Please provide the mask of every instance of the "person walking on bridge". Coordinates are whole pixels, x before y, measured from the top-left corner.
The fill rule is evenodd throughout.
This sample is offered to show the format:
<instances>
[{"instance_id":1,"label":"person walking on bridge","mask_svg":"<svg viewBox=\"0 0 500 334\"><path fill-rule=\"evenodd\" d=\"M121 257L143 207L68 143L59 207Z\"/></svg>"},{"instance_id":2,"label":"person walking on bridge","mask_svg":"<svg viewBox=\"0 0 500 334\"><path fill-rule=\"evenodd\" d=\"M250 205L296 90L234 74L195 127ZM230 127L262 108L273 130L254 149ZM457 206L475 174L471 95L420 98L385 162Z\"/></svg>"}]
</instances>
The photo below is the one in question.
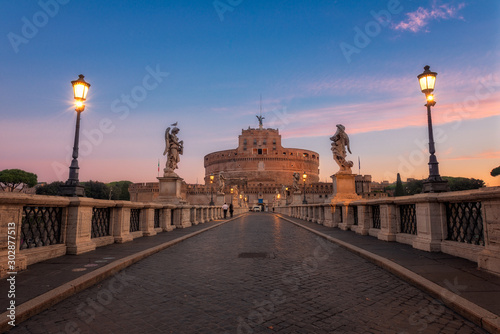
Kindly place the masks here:
<instances>
[{"instance_id":1,"label":"person walking on bridge","mask_svg":"<svg viewBox=\"0 0 500 334\"><path fill-rule=\"evenodd\" d=\"M234 208L232 203L230 203L229 208L230 217L232 218L233 216Z\"/></svg>"},{"instance_id":2,"label":"person walking on bridge","mask_svg":"<svg viewBox=\"0 0 500 334\"><path fill-rule=\"evenodd\" d=\"M227 204L228 203L224 203L222 206L224 218L225 220L227 216L228 207L229 208Z\"/></svg>"}]
</instances>

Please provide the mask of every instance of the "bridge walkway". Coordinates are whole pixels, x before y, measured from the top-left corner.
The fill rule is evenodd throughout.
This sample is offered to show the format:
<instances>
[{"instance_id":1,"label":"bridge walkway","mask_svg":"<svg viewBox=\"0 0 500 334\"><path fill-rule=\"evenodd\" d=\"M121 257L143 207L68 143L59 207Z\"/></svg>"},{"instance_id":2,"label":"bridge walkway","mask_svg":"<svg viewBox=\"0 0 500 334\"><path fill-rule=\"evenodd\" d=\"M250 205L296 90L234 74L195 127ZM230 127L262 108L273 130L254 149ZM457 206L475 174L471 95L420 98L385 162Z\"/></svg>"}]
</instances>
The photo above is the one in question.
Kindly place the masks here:
<instances>
[{"instance_id":1,"label":"bridge walkway","mask_svg":"<svg viewBox=\"0 0 500 334\"><path fill-rule=\"evenodd\" d=\"M443 254L422 252L405 245L380 241L374 238L268 213L250 213L225 221L216 221L123 244L109 245L79 256L65 256L34 265L16 276L16 296L18 320L46 309L14 327L10 332L16 333L242 333L487 333L476 322L492 332L498 329L500 278L477 270L473 263ZM1 280L0 289L7 291L6 280ZM452 309L440 302L442 298Z\"/></svg>"}]
</instances>

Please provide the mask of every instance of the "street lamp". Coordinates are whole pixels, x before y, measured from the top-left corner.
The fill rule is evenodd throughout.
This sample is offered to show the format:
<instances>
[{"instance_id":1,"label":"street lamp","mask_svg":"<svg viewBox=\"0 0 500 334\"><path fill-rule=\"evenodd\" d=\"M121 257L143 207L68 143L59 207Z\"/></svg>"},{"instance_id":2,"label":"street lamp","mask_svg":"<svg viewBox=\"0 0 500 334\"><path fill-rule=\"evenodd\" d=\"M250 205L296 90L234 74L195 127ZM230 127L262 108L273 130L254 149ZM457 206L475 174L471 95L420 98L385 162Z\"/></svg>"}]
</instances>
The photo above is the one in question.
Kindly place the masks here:
<instances>
[{"instance_id":1,"label":"street lamp","mask_svg":"<svg viewBox=\"0 0 500 334\"><path fill-rule=\"evenodd\" d=\"M417 76L418 78L421 90L426 96L427 103L425 105L427 108L428 128L429 144L429 150L430 156L428 165L429 165L429 178L423 182L423 192L426 193L433 192L431 193L448 191L447 181L442 179L439 173L439 166L435 153L435 147L433 133L431 111L431 107L435 106L436 102L433 93L435 85L437 73L430 71L430 66L426 65L424 68L424 72Z\"/></svg>"},{"instance_id":2,"label":"street lamp","mask_svg":"<svg viewBox=\"0 0 500 334\"><path fill-rule=\"evenodd\" d=\"M80 114L84 111L85 107L84 101L86 100L87 95L90 85L89 83L85 82L84 77L81 73L78 79L71 82L73 87L75 103L77 115L75 135L72 157L73 159L69 168L69 177L65 184L62 187L62 194L65 196L84 196L84 188L79 183L79 179L78 152L79 140L80 118Z\"/></svg>"},{"instance_id":3,"label":"street lamp","mask_svg":"<svg viewBox=\"0 0 500 334\"><path fill-rule=\"evenodd\" d=\"M213 189L214 175L212 174L210 175L211 193L211 200L209 204L210 206L214 206L213 195Z\"/></svg>"},{"instance_id":4,"label":"street lamp","mask_svg":"<svg viewBox=\"0 0 500 334\"><path fill-rule=\"evenodd\" d=\"M306 183L307 175L305 171L302 176L304 184L304 195L303 204L308 204L306 198Z\"/></svg>"}]
</instances>

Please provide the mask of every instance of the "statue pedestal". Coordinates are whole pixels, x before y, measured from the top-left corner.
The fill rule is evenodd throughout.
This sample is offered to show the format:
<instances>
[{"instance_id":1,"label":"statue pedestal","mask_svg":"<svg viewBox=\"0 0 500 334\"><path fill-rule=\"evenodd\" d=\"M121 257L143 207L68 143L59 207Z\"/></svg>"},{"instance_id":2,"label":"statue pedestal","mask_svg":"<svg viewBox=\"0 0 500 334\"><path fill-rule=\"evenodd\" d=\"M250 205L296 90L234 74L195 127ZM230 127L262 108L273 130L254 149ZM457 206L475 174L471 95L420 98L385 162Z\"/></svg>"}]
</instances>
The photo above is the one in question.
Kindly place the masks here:
<instances>
[{"instance_id":1,"label":"statue pedestal","mask_svg":"<svg viewBox=\"0 0 500 334\"><path fill-rule=\"evenodd\" d=\"M333 183L333 195L332 202L337 201L354 200L361 199L361 196L356 194L355 181L355 174L340 174L336 174L331 176Z\"/></svg>"},{"instance_id":2,"label":"statue pedestal","mask_svg":"<svg viewBox=\"0 0 500 334\"><path fill-rule=\"evenodd\" d=\"M218 192L216 196L215 203L216 206L222 206L225 202L225 195L224 193L220 193Z\"/></svg>"},{"instance_id":3,"label":"statue pedestal","mask_svg":"<svg viewBox=\"0 0 500 334\"><path fill-rule=\"evenodd\" d=\"M303 196L301 192L299 191L297 191L293 193L291 203L289 204L298 205L303 203Z\"/></svg>"},{"instance_id":4,"label":"statue pedestal","mask_svg":"<svg viewBox=\"0 0 500 334\"><path fill-rule=\"evenodd\" d=\"M349 219L349 211L353 209L349 209L349 203L353 201L361 199L362 197L356 194L355 187L355 174L341 174L337 173L337 174L331 176L333 181L333 198L331 199L331 203L333 206L333 226L338 226L340 229L345 230L349 229L353 223L353 219ZM338 208L335 204L342 201L342 205ZM335 214L336 209L340 209L342 212Z\"/></svg>"},{"instance_id":5,"label":"statue pedestal","mask_svg":"<svg viewBox=\"0 0 500 334\"><path fill-rule=\"evenodd\" d=\"M181 196L182 180L176 173L172 172L165 172L163 177L158 177L159 183L159 195L156 201L165 203L176 204L183 204L187 202Z\"/></svg>"}]
</instances>

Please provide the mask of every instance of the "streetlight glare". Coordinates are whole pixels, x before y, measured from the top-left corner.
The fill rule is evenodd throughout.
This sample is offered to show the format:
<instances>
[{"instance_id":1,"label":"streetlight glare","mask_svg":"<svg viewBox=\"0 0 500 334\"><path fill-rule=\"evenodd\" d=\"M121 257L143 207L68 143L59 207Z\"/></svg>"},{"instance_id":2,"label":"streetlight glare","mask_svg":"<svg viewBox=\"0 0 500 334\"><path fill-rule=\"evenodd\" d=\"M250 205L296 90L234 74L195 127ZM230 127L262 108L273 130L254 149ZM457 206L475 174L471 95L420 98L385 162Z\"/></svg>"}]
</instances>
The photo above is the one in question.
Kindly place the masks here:
<instances>
[{"instance_id":1,"label":"streetlight glare","mask_svg":"<svg viewBox=\"0 0 500 334\"><path fill-rule=\"evenodd\" d=\"M81 107L83 106L83 102L81 101L77 101L76 103L76 107L80 108Z\"/></svg>"},{"instance_id":2,"label":"streetlight glare","mask_svg":"<svg viewBox=\"0 0 500 334\"><path fill-rule=\"evenodd\" d=\"M427 101L432 102L434 99L434 95L432 94L430 94L426 96L427 100Z\"/></svg>"}]
</instances>

